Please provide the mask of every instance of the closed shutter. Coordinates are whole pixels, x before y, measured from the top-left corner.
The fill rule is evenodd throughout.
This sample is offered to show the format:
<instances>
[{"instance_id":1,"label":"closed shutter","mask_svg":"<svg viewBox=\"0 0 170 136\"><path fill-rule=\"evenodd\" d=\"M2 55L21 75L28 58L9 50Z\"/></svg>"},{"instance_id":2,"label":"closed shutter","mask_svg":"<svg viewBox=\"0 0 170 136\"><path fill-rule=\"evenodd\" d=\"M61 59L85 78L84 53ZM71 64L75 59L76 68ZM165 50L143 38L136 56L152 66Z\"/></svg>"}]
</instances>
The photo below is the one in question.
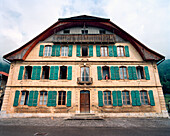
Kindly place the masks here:
<instances>
[{"instance_id":1,"label":"closed shutter","mask_svg":"<svg viewBox=\"0 0 170 136\"><path fill-rule=\"evenodd\" d=\"M48 95L47 106L52 106L52 99L53 91L48 91Z\"/></svg>"},{"instance_id":2,"label":"closed shutter","mask_svg":"<svg viewBox=\"0 0 170 136\"><path fill-rule=\"evenodd\" d=\"M28 106L33 106L33 101L34 91L30 91L29 96Z\"/></svg>"},{"instance_id":3,"label":"closed shutter","mask_svg":"<svg viewBox=\"0 0 170 136\"><path fill-rule=\"evenodd\" d=\"M45 45L40 45L39 56L43 56L44 46Z\"/></svg>"},{"instance_id":4,"label":"closed shutter","mask_svg":"<svg viewBox=\"0 0 170 136\"><path fill-rule=\"evenodd\" d=\"M67 107L71 107L71 91L68 91L67 94Z\"/></svg>"},{"instance_id":5,"label":"closed shutter","mask_svg":"<svg viewBox=\"0 0 170 136\"><path fill-rule=\"evenodd\" d=\"M68 74L67 78L68 80L72 80L72 66L68 66Z\"/></svg>"},{"instance_id":6,"label":"closed shutter","mask_svg":"<svg viewBox=\"0 0 170 136\"><path fill-rule=\"evenodd\" d=\"M144 68L145 72L146 80L150 80L150 78L148 66L145 66Z\"/></svg>"},{"instance_id":7,"label":"closed shutter","mask_svg":"<svg viewBox=\"0 0 170 136\"><path fill-rule=\"evenodd\" d=\"M79 45L77 45L77 56L81 56L80 55L81 46Z\"/></svg>"},{"instance_id":8,"label":"closed shutter","mask_svg":"<svg viewBox=\"0 0 170 136\"><path fill-rule=\"evenodd\" d=\"M98 106L101 107L103 106L103 92L102 91L98 91Z\"/></svg>"},{"instance_id":9,"label":"closed shutter","mask_svg":"<svg viewBox=\"0 0 170 136\"><path fill-rule=\"evenodd\" d=\"M154 95L153 97L153 92L154 91L150 90L149 91L150 104L151 106L155 106Z\"/></svg>"},{"instance_id":10,"label":"closed shutter","mask_svg":"<svg viewBox=\"0 0 170 136\"><path fill-rule=\"evenodd\" d=\"M118 106L122 106L122 98L121 91L117 91L117 96L118 102Z\"/></svg>"},{"instance_id":11,"label":"closed shutter","mask_svg":"<svg viewBox=\"0 0 170 136\"><path fill-rule=\"evenodd\" d=\"M97 66L98 78L98 80L102 80L102 79L101 66Z\"/></svg>"},{"instance_id":12,"label":"closed shutter","mask_svg":"<svg viewBox=\"0 0 170 136\"><path fill-rule=\"evenodd\" d=\"M55 66L54 69L54 80L58 80L58 76L59 66Z\"/></svg>"},{"instance_id":13,"label":"closed shutter","mask_svg":"<svg viewBox=\"0 0 170 136\"><path fill-rule=\"evenodd\" d=\"M109 56L112 57L113 57L113 46L111 45L108 46L109 50Z\"/></svg>"},{"instance_id":14,"label":"closed shutter","mask_svg":"<svg viewBox=\"0 0 170 136\"><path fill-rule=\"evenodd\" d=\"M36 80L36 66L33 66L32 75L31 79L34 80Z\"/></svg>"},{"instance_id":15,"label":"closed shutter","mask_svg":"<svg viewBox=\"0 0 170 136\"><path fill-rule=\"evenodd\" d=\"M53 91L52 94L52 106L56 106L56 103L57 91Z\"/></svg>"},{"instance_id":16,"label":"closed shutter","mask_svg":"<svg viewBox=\"0 0 170 136\"><path fill-rule=\"evenodd\" d=\"M55 68L56 67L52 66L50 68L50 75L49 79L52 80L54 80L54 72Z\"/></svg>"},{"instance_id":17,"label":"closed shutter","mask_svg":"<svg viewBox=\"0 0 170 136\"><path fill-rule=\"evenodd\" d=\"M117 46L113 46L113 51L114 57L117 57Z\"/></svg>"},{"instance_id":18,"label":"closed shutter","mask_svg":"<svg viewBox=\"0 0 170 136\"><path fill-rule=\"evenodd\" d=\"M37 70L36 75L36 80L40 80L41 68L41 66L37 66L36 69L37 69L36 72Z\"/></svg>"},{"instance_id":19,"label":"closed shutter","mask_svg":"<svg viewBox=\"0 0 170 136\"><path fill-rule=\"evenodd\" d=\"M132 106L137 106L136 103L137 103L136 98L136 93L133 89L131 92L132 104Z\"/></svg>"},{"instance_id":20,"label":"closed shutter","mask_svg":"<svg viewBox=\"0 0 170 136\"><path fill-rule=\"evenodd\" d=\"M54 45L52 47L52 52L51 56L56 56L56 47L58 46Z\"/></svg>"},{"instance_id":21,"label":"closed shutter","mask_svg":"<svg viewBox=\"0 0 170 136\"><path fill-rule=\"evenodd\" d=\"M97 57L100 57L101 56L100 49L100 45L96 45L96 53Z\"/></svg>"},{"instance_id":22,"label":"closed shutter","mask_svg":"<svg viewBox=\"0 0 170 136\"><path fill-rule=\"evenodd\" d=\"M56 50L56 56L60 56L60 45L57 45Z\"/></svg>"},{"instance_id":23,"label":"closed shutter","mask_svg":"<svg viewBox=\"0 0 170 136\"><path fill-rule=\"evenodd\" d=\"M141 105L140 98L140 94L138 90L135 91L136 95L136 105L139 106Z\"/></svg>"},{"instance_id":24,"label":"closed shutter","mask_svg":"<svg viewBox=\"0 0 170 136\"><path fill-rule=\"evenodd\" d=\"M137 78L136 67L134 66L132 66L133 79L133 80L137 80Z\"/></svg>"},{"instance_id":25,"label":"closed shutter","mask_svg":"<svg viewBox=\"0 0 170 136\"><path fill-rule=\"evenodd\" d=\"M125 46L125 55L126 57L130 57L129 51L129 47L127 46Z\"/></svg>"},{"instance_id":26,"label":"closed shutter","mask_svg":"<svg viewBox=\"0 0 170 136\"><path fill-rule=\"evenodd\" d=\"M33 105L31 106L37 106L38 96L38 91L34 91L33 101Z\"/></svg>"},{"instance_id":27,"label":"closed shutter","mask_svg":"<svg viewBox=\"0 0 170 136\"><path fill-rule=\"evenodd\" d=\"M132 67L130 66L128 66L128 70L129 80L133 80L133 76Z\"/></svg>"},{"instance_id":28,"label":"closed shutter","mask_svg":"<svg viewBox=\"0 0 170 136\"><path fill-rule=\"evenodd\" d=\"M118 102L117 99L117 95L116 91L112 91L113 102L113 106L117 106L118 105L117 102Z\"/></svg>"},{"instance_id":29,"label":"closed shutter","mask_svg":"<svg viewBox=\"0 0 170 136\"><path fill-rule=\"evenodd\" d=\"M72 55L72 53L73 45L69 45L69 51L68 56L71 57Z\"/></svg>"},{"instance_id":30,"label":"closed shutter","mask_svg":"<svg viewBox=\"0 0 170 136\"><path fill-rule=\"evenodd\" d=\"M117 66L114 67L115 70L116 80L120 80L119 69L119 67Z\"/></svg>"},{"instance_id":31,"label":"closed shutter","mask_svg":"<svg viewBox=\"0 0 170 136\"><path fill-rule=\"evenodd\" d=\"M22 80L23 76L24 66L20 66L19 75L18 76L18 80Z\"/></svg>"},{"instance_id":32,"label":"closed shutter","mask_svg":"<svg viewBox=\"0 0 170 136\"><path fill-rule=\"evenodd\" d=\"M19 97L20 93L20 91L16 90L14 100L13 106L18 106Z\"/></svg>"},{"instance_id":33,"label":"closed shutter","mask_svg":"<svg viewBox=\"0 0 170 136\"><path fill-rule=\"evenodd\" d=\"M115 80L116 79L115 76L115 70L114 66L112 66L110 67L111 73L111 80Z\"/></svg>"},{"instance_id":34,"label":"closed shutter","mask_svg":"<svg viewBox=\"0 0 170 136\"><path fill-rule=\"evenodd\" d=\"M92 57L93 55L93 45L89 45L89 56Z\"/></svg>"}]
</instances>

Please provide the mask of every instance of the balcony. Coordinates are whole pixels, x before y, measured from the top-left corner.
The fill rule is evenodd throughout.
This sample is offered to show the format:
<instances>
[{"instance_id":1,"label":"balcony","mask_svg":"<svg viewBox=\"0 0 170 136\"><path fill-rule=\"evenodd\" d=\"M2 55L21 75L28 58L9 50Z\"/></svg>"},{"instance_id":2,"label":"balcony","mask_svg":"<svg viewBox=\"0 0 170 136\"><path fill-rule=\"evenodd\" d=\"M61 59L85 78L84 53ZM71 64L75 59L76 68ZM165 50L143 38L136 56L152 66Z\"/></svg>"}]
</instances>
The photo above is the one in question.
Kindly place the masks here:
<instances>
[{"instance_id":1,"label":"balcony","mask_svg":"<svg viewBox=\"0 0 170 136\"><path fill-rule=\"evenodd\" d=\"M85 84L89 85L93 83L93 78L89 77L78 77L77 79L77 83L82 85Z\"/></svg>"}]
</instances>

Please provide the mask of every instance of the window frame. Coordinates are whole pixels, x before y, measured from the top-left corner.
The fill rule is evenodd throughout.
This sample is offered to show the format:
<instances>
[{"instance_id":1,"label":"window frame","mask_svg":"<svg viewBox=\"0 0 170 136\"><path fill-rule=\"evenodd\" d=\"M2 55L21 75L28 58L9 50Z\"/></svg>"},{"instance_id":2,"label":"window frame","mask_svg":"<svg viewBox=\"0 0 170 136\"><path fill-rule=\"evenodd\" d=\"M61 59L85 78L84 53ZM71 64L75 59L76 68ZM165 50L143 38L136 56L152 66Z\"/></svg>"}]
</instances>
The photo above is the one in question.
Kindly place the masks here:
<instances>
[{"instance_id":1,"label":"window frame","mask_svg":"<svg viewBox=\"0 0 170 136\"><path fill-rule=\"evenodd\" d=\"M39 90L38 101L38 106L42 106L47 106L48 98L48 91L44 90L40 91ZM42 105L40 105L40 101L41 93L42 92L47 92L46 103L47 104L43 105L44 101L44 95L45 97L44 93L43 94L43 96Z\"/></svg>"},{"instance_id":2,"label":"window frame","mask_svg":"<svg viewBox=\"0 0 170 136\"><path fill-rule=\"evenodd\" d=\"M45 80L49 80L50 76L50 66L42 66L41 69L41 75L40 79ZM47 79L43 78L45 79L42 78L43 74L43 69L44 67L48 67L49 68L48 79ZM45 75L44 74L44 76L45 76Z\"/></svg>"},{"instance_id":3,"label":"window frame","mask_svg":"<svg viewBox=\"0 0 170 136\"><path fill-rule=\"evenodd\" d=\"M137 66L136 68L137 80L139 80L141 80L146 79L144 68L143 66ZM141 78L139 79L138 76L138 69L139 67L142 68L143 74L143 78ZM141 70L140 73L141 75Z\"/></svg>"},{"instance_id":4,"label":"window frame","mask_svg":"<svg viewBox=\"0 0 170 136\"><path fill-rule=\"evenodd\" d=\"M67 103L66 101L67 99L67 91L61 90L62 91L57 91L58 96L57 99L57 106L62 107L66 107ZM62 100L63 102L62 97L63 99L63 93L62 93L61 100L61 105L59 105L59 93L62 92L65 92L65 105L62 105Z\"/></svg>"},{"instance_id":5,"label":"window frame","mask_svg":"<svg viewBox=\"0 0 170 136\"><path fill-rule=\"evenodd\" d=\"M45 57L51 57L52 53L52 45L45 45L43 55ZM50 47L51 49L50 56L45 56L46 51L46 47ZM49 48L47 53L48 55L49 52Z\"/></svg>"},{"instance_id":6,"label":"window frame","mask_svg":"<svg viewBox=\"0 0 170 136\"><path fill-rule=\"evenodd\" d=\"M68 66L59 66L58 76L58 80L67 80L68 74ZM61 79L60 76L61 67L66 67L67 69L67 74L66 72L67 76L66 74L66 79Z\"/></svg>"},{"instance_id":7,"label":"window frame","mask_svg":"<svg viewBox=\"0 0 170 136\"><path fill-rule=\"evenodd\" d=\"M125 80L130 79L128 77L128 71L126 66L120 66L119 69L120 80ZM121 69L120 71L121 67L123 69L122 76L123 74L123 79L121 79ZM124 68L126 68L126 77L128 78L125 79L124 72Z\"/></svg>"},{"instance_id":8,"label":"window frame","mask_svg":"<svg viewBox=\"0 0 170 136\"><path fill-rule=\"evenodd\" d=\"M102 67L101 72L102 76L102 80L106 80L106 79L103 78L103 67L108 67L109 69L109 78L107 80L111 80L111 76L110 67L108 66L102 66L101 69Z\"/></svg>"},{"instance_id":9,"label":"window frame","mask_svg":"<svg viewBox=\"0 0 170 136\"><path fill-rule=\"evenodd\" d=\"M144 90L141 90L140 93L140 101L142 106L150 105L150 100L148 96L148 91ZM142 104L141 92L145 92L146 93L147 101L147 105L145 102L146 98L145 100L145 95L142 95L144 99L144 104Z\"/></svg>"},{"instance_id":10,"label":"window frame","mask_svg":"<svg viewBox=\"0 0 170 136\"><path fill-rule=\"evenodd\" d=\"M31 80L32 76L33 68L33 66L25 66L24 69L23 79L26 80ZM32 68L31 71L31 78L29 79L25 79L26 69L26 67L31 67Z\"/></svg>"},{"instance_id":11,"label":"window frame","mask_svg":"<svg viewBox=\"0 0 170 136\"><path fill-rule=\"evenodd\" d=\"M81 74L81 69L82 67L86 67L89 68L89 82L90 80L90 66L81 66L80 69L80 78L82 79ZM81 81L82 81L82 80L81 80Z\"/></svg>"},{"instance_id":12,"label":"window frame","mask_svg":"<svg viewBox=\"0 0 170 136\"><path fill-rule=\"evenodd\" d=\"M26 90L21 90L23 91L20 91L19 101L18 105L20 106L28 106L29 99L29 95L30 91ZM26 94L24 97L24 104L22 105L21 105L22 93L23 92L25 92L27 94L28 92L28 97L27 104L25 104L26 97Z\"/></svg>"},{"instance_id":13,"label":"window frame","mask_svg":"<svg viewBox=\"0 0 170 136\"><path fill-rule=\"evenodd\" d=\"M120 45L118 45L117 48L117 57L127 57L125 55L125 50L124 46ZM121 48L123 48L123 56L122 56L121 52ZM120 56L119 55L120 52Z\"/></svg>"},{"instance_id":14,"label":"window frame","mask_svg":"<svg viewBox=\"0 0 170 136\"><path fill-rule=\"evenodd\" d=\"M100 49L101 57L109 57L109 51L108 46L100 46ZM106 47L107 49L107 56L102 56L102 47ZM105 50L104 53L105 55Z\"/></svg>"},{"instance_id":15,"label":"window frame","mask_svg":"<svg viewBox=\"0 0 170 136\"><path fill-rule=\"evenodd\" d=\"M103 92L103 105L106 107L111 107L113 103L112 102L112 92L108 90L104 91ZM107 104L109 103L109 99L108 92L110 92L110 103L111 101L110 105L106 105L105 104L105 92L107 92Z\"/></svg>"},{"instance_id":16,"label":"window frame","mask_svg":"<svg viewBox=\"0 0 170 136\"><path fill-rule=\"evenodd\" d=\"M81 52L80 53L81 57L89 57L89 46L87 45L81 45ZM83 46L87 47L87 56L82 56Z\"/></svg>"},{"instance_id":17,"label":"window frame","mask_svg":"<svg viewBox=\"0 0 170 136\"><path fill-rule=\"evenodd\" d=\"M122 105L125 106L130 106L131 104L131 98L130 91L127 90L123 90L122 93ZM123 92L128 92L129 97L128 95L129 99L128 101L126 93ZM123 94L125 94L125 101L124 99L123 95L124 96ZM127 104L124 104L124 100L126 103ZM128 103L129 100L129 105Z\"/></svg>"},{"instance_id":18,"label":"window frame","mask_svg":"<svg viewBox=\"0 0 170 136\"><path fill-rule=\"evenodd\" d=\"M69 51L69 46L67 45L62 45L60 51L60 57L68 57ZM67 52L67 56L62 56L62 47L67 47L68 48ZM65 55L65 51L64 49L64 53Z\"/></svg>"}]
</instances>

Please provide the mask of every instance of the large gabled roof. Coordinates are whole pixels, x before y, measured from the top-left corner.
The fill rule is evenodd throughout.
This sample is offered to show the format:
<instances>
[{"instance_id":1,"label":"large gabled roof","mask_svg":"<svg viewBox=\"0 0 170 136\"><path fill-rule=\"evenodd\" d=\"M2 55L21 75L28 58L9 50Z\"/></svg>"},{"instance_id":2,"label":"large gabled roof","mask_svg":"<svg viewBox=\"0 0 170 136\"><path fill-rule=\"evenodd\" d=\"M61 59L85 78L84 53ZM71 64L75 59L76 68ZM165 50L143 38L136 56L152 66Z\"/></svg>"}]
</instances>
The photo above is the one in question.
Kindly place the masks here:
<instances>
[{"instance_id":1,"label":"large gabled roof","mask_svg":"<svg viewBox=\"0 0 170 136\"><path fill-rule=\"evenodd\" d=\"M87 26L97 27L105 29L109 31L113 32L120 37L130 42L136 49L144 60L152 60L159 61L165 58L165 57L154 51L150 49L136 39L119 27L112 22L111 23L110 19L101 18L92 16L82 15L83 16L78 16L67 18L61 18L54 24L40 34L24 45L18 49L12 52L5 55L4 54L4 58L10 61L19 60L25 60L28 55L30 52L36 45L39 41L43 41L44 40L50 36L54 34L54 32L57 32L71 27L82 26L86 25ZM19 56L21 57L16 57Z\"/></svg>"}]
</instances>

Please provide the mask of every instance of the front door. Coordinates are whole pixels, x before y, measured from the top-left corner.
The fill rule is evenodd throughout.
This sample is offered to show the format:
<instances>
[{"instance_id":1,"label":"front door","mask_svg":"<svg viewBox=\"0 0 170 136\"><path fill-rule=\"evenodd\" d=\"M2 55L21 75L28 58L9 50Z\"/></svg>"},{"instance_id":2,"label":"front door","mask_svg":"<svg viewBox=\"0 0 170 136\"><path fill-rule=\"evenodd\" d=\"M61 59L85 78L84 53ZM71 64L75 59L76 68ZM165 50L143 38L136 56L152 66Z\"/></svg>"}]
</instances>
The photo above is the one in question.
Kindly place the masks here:
<instances>
[{"instance_id":1,"label":"front door","mask_svg":"<svg viewBox=\"0 0 170 136\"><path fill-rule=\"evenodd\" d=\"M84 90L80 92L80 112L83 113L89 113L90 111L90 92L85 90Z\"/></svg>"}]
</instances>

